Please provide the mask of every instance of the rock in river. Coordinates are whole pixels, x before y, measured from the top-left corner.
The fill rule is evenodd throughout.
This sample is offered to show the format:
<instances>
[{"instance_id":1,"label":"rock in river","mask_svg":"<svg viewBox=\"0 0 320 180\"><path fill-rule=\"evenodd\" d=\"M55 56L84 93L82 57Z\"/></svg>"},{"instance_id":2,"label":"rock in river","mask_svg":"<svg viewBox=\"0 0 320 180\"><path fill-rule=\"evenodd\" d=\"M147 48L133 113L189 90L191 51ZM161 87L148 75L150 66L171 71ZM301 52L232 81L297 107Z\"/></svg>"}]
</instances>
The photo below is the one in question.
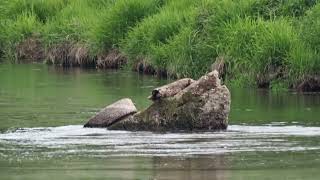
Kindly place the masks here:
<instances>
[{"instance_id":1,"label":"rock in river","mask_svg":"<svg viewBox=\"0 0 320 180\"><path fill-rule=\"evenodd\" d=\"M108 106L103 109L89 120L84 126L85 127L106 127L110 126L118 121L131 115L137 112L137 110L134 104L131 99L125 98L127 99L122 99Z\"/></svg>"},{"instance_id":2,"label":"rock in river","mask_svg":"<svg viewBox=\"0 0 320 180\"><path fill-rule=\"evenodd\" d=\"M199 80L195 81L191 79L183 79L158 88L152 91L150 100L153 100L153 104L146 109L134 114L128 113L125 117L119 118L111 123L104 123L103 127L107 126L108 129L113 130L147 131L155 131L159 132L172 131L208 131L225 130L228 125L228 117L230 110L231 97L228 89L225 85L221 85L218 72L216 70L201 77ZM98 114L95 119L95 120L100 122L98 117L103 117Z\"/></svg>"}]
</instances>

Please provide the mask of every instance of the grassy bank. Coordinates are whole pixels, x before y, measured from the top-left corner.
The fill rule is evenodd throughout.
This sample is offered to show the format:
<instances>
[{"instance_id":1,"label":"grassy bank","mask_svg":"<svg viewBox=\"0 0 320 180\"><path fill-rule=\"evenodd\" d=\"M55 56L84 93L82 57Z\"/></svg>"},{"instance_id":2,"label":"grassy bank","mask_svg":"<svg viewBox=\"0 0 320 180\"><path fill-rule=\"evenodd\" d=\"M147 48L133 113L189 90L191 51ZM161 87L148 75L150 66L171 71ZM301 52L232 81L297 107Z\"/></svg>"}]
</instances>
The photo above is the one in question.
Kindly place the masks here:
<instances>
[{"instance_id":1,"label":"grassy bank","mask_svg":"<svg viewBox=\"0 0 320 180\"><path fill-rule=\"evenodd\" d=\"M320 91L320 61L319 57L320 45L320 3L316 0L202 0L198 1L188 0L41 0L1 0L0 5L0 51L2 58L12 62L29 61L36 61L67 66L96 66L104 68L117 68L126 66L138 71L164 76L187 77L197 78L206 72L210 71L214 62L218 62L223 65L220 70L226 83L236 86L261 87L276 89L286 89L290 88L303 90Z\"/></svg>"}]
</instances>

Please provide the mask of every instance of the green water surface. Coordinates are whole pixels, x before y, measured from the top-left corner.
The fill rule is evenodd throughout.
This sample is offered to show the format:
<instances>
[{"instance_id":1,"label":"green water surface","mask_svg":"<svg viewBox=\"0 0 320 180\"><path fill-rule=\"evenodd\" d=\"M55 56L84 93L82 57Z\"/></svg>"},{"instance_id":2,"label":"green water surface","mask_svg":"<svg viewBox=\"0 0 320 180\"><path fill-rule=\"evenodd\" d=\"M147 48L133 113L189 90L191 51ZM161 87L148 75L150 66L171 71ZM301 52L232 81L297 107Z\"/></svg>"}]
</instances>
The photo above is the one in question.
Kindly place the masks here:
<instances>
[{"instance_id":1,"label":"green water surface","mask_svg":"<svg viewBox=\"0 0 320 180\"><path fill-rule=\"evenodd\" d=\"M163 156L156 153L147 154L139 146L139 141L131 147L137 147L137 153L126 151L104 152L103 149L121 149L121 145L108 141L101 144L90 144L91 139L80 146L74 146L74 142L64 144L66 139L59 141L63 136L54 138L54 143L48 145L48 141L38 142L31 137L26 138L18 136L13 136L12 141L6 135L26 127L28 132L36 130L31 128L61 127L72 125L83 125L88 118L105 106L121 98L128 97L134 101L139 109L147 107L150 103L146 98L153 88L165 84L171 81L148 76L144 76L130 71L104 71L77 69L79 68L66 69L38 64L30 64L8 65L0 64L0 132L4 136L0 136L0 179L138 179L216 179L220 180L235 179L320 179L320 137L315 129L315 135L297 135L290 131L289 135L277 135L273 132L262 137L251 136L250 132L239 133L240 138L229 133L219 133L219 138L200 138L198 134L194 134L194 142L191 135L186 141L183 136L169 135L174 140L165 143L163 148L156 145L153 152L160 150L166 150ZM320 95L315 93L307 94L301 94L293 92L277 93L264 90L242 89L231 89L232 97L232 103L230 119L231 128L262 127L272 127L301 127L302 131L307 127L316 128L320 126ZM208 150L201 151L183 156L188 149L184 144L209 143L220 144L220 138L234 144L231 152L228 144L223 144L215 149L205 146ZM76 135L79 141L88 138L95 137L94 133L86 136ZM128 137L121 140L130 142L132 137L137 135L128 133ZM162 135L142 134L137 137L154 136L158 137ZM279 144L284 146L281 150L267 150L276 148ZM266 139L273 140L262 145L258 143ZM150 147L159 142L150 142ZM78 148L83 151L74 153ZM175 147L176 139L179 146ZM184 151L174 151L180 148ZM223 149L227 151L214 152ZM248 141L247 145L240 146ZM113 138L111 134L108 138Z\"/></svg>"}]
</instances>

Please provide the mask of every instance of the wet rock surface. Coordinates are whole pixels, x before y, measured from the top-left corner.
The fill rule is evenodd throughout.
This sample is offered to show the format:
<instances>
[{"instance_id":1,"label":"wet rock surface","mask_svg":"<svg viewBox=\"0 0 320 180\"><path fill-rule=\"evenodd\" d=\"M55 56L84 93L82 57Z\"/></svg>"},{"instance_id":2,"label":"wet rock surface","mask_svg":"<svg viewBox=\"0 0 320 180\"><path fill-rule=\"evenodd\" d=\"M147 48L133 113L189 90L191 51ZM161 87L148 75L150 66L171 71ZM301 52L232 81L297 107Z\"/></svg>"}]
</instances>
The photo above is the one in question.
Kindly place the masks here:
<instances>
[{"instance_id":1,"label":"wet rock surface","mask_svg":"<svg viewBox=\"0 0 320 180\"><path fill-rule=\"evenodd\" d=\"M137 113L132 101L128 99L121 100L109 106L108 106L95 116L89 120L85 127L106 127L110 130L148 131L162 132L171 131L169 132L184 131L210 131L225 130L228 125L228 117L230 110L231 97L228 89L225 85L221 85L218 71L213 71L203 76L197 81L188 78L179 80L164 86L154 89L149 97L154 103L147 108Z\"/></svg>"},{"instance_id":2,"label":"wet rock surface","mask_svg":"<svg viewBox=\"0 0 320 180\"><path fill-rule=\"evenodd\" d=\"M181 90L180 88L178 93L172 93L172 96L168 96L158 97L148 108L115 123L108 127L108 129L113 130L147 131L157 131L161 132L168 131L208 131L223 130L227 128L228 124L228 115L229 115L231 99L229 90L225 85L221 85L218 72L214 71L207 74L196 81L188 80L191 84ZM177 86L177 81L165 86L167 88L162 88L162 94L170 94L163 91L169 87L177 87L181 88L181 86ZM184 85L187 80L180 80ZM173 88L168 88L171 93Z\"/></svg>"},{"instance_id":3,"label":"wet rock surface","mask_svg":"<svg viewBox=\"0 0 320 180\"><path fill-rule=\"evenodd\" d=\"M174 82L167 85L161 86L163 87L155 88L152 92L150 97L149 95L149 99L154 101L165 98L170 97L171 97L177 94L194 82L194 80L189 78L183 78L185 79L178 80Z\"/></svg>"},{"instance_id":4,"label":"wet rock surface","mask_svg":"<svg viewBox=\"0 0 320 180\"><path fill-rule=\"evenodd\" d=\"M137 110L131 99L125 98L127 99L122 99L106 107L96 114L96 115L89 119L89 121L83 126L86 127L108 127L124 118L133 114L137 112Z\"/></svg>"}]
</instances>

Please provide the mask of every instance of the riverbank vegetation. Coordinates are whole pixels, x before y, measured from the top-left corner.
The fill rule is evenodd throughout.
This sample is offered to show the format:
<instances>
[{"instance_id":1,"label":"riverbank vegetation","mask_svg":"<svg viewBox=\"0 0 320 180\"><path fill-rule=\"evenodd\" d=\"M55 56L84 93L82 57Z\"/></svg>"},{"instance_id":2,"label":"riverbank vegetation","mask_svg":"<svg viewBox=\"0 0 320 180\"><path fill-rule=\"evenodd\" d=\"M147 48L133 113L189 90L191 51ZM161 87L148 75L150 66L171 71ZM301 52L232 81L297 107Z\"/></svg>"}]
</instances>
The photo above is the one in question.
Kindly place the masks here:
<instances>
[{"instance_id":1,"label":"riverbank vegetation","mask_svg":"<svg viewBox=\"0 0 320 180\"><path fill-rule=\"evenodd\" d=\"M3 61L20 62L36 61L66 66L95 66L103 68L111 68L128 67L141 72L165 76L197 78L211 69L214 62L218 62L223 65L221 70L225 82L231 85L269 88L278 89L298 89L306 91L320 91L320 85L319 72L320 68L320 4L317 0L204 0L197 1L189 0L21 0L1 0L0 5L0 51Z\"/></svg>"}]
</instances>

